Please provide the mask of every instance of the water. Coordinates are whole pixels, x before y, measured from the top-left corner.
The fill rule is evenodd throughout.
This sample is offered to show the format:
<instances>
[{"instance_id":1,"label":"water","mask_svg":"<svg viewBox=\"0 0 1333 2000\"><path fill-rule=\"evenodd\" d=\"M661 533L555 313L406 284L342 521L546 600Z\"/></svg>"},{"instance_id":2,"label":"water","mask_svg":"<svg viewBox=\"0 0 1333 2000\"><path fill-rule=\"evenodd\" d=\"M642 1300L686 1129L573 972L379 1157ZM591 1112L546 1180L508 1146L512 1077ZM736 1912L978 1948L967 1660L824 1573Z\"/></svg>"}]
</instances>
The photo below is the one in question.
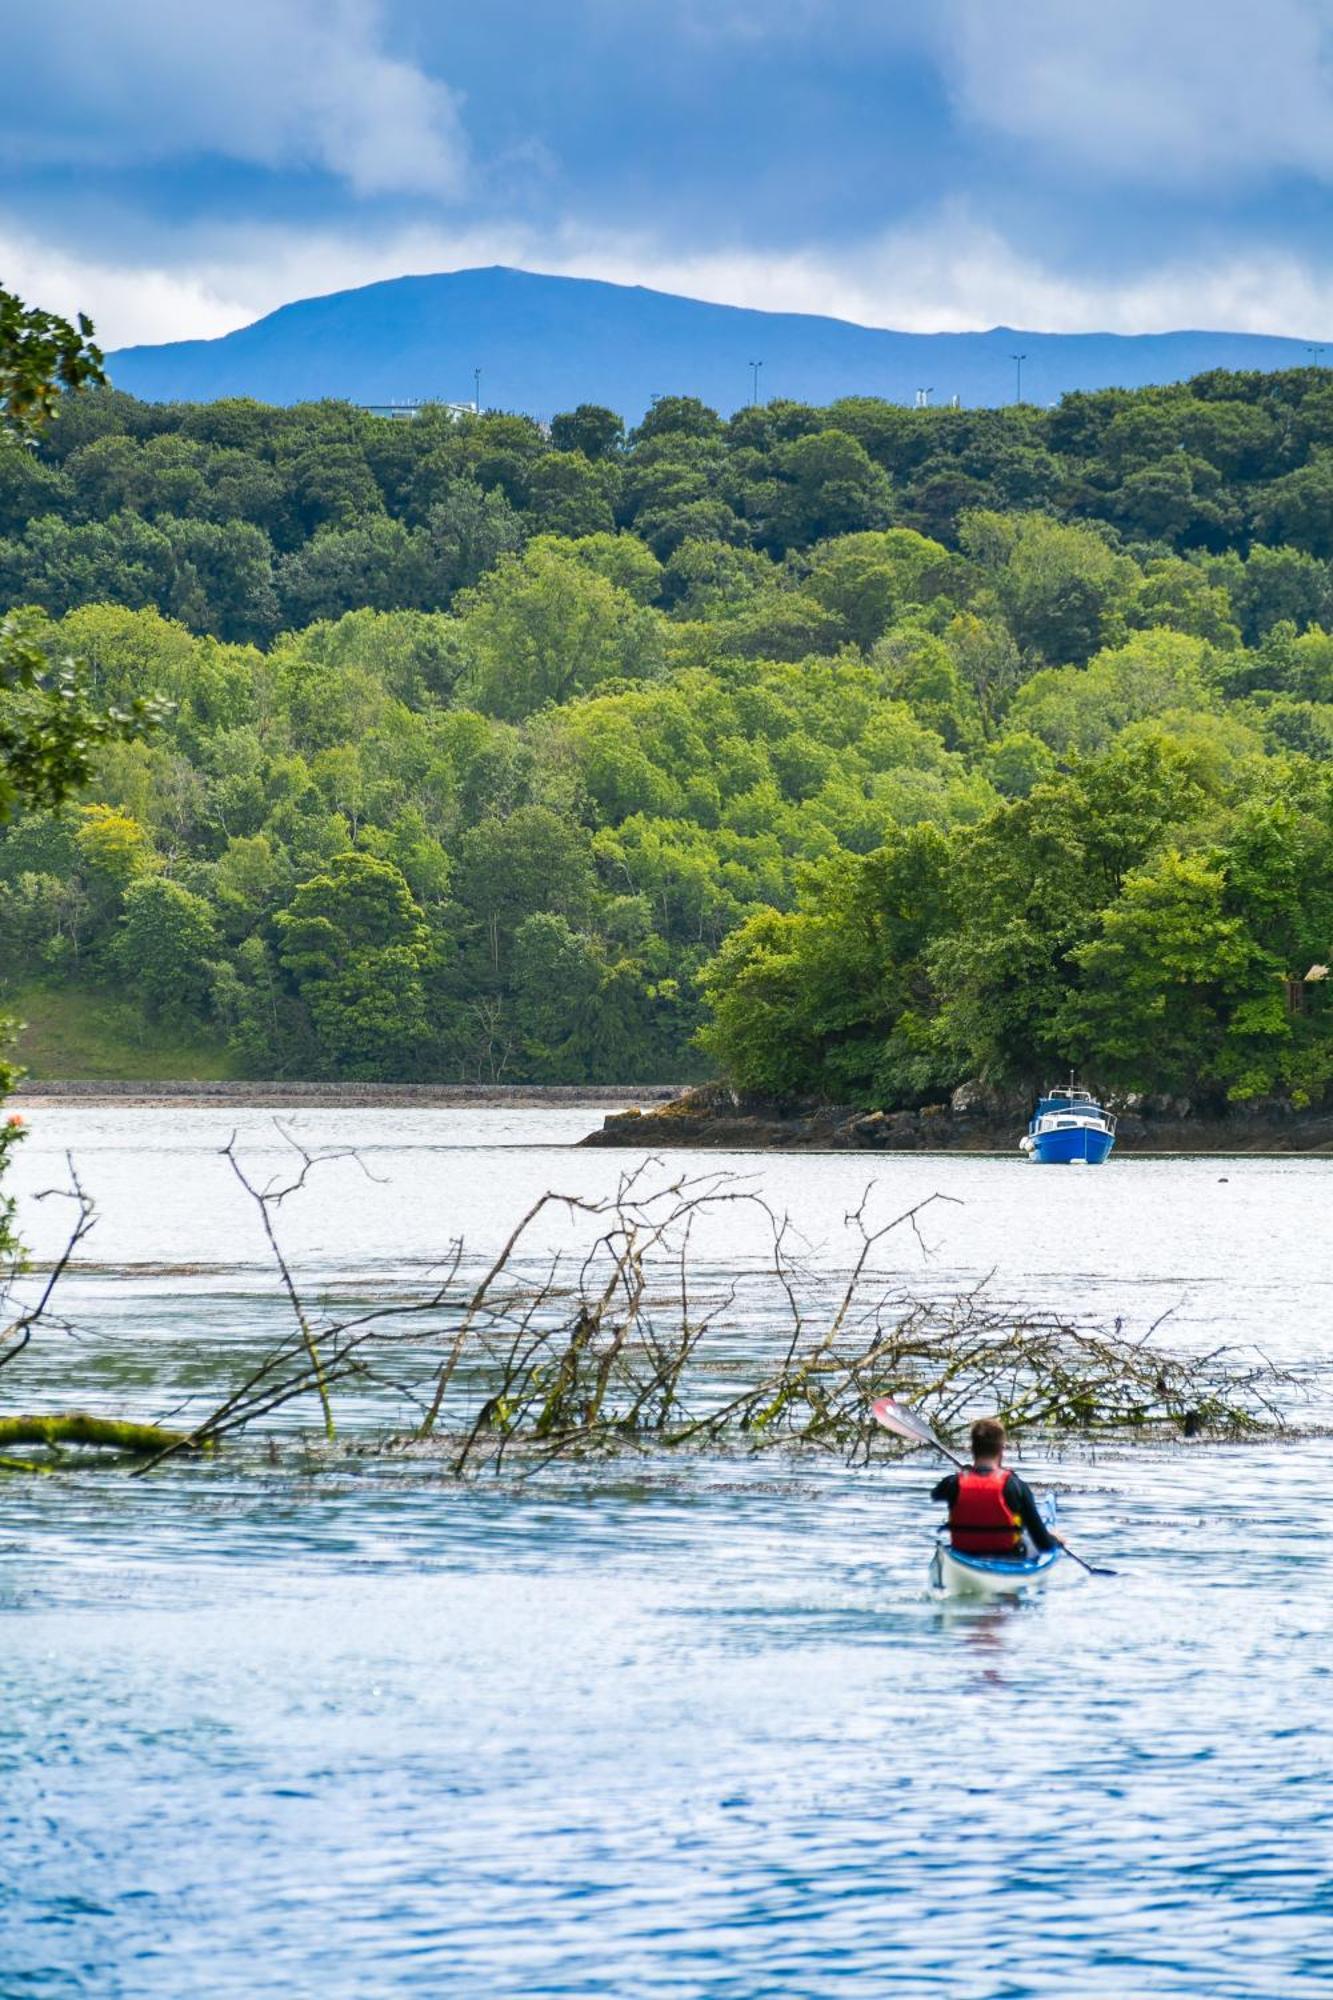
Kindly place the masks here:
<instances>
[{"instance_id":1,"label":"water","mask_svg":"<svg viewBox=\"0 0 1333 2000\"><path fill-rule=\"evenodd\" d=\"M109 1474L3 1484L0 1573L7 1687L0 1743L0 1995L447 1995L786 1996L1324 1996L1331 1988L1330 1555L1308 1532L1327 1508L1325 1443L1100 1452L1027 1468L1061 1493L1063 1530L1121 1570L1106 1584L1066 1575L1027 1608L941 1609L924 1590L932 1467L725 1456L552 1472L524 1485L454 1487L431 1465L357 1460L309 1477L284 1442L276 1467L243 1453L132 1485ZM1141 1327L1167 1309L1182 1342L1264 1340L1322 1407L1332 1262L1322 1161L1122 1161L1095 1175L1040 1173L1010 1161L808 1156L731 1160L802 1223L815 1263L846 1259L842 1220L873 1174L885 1215L938 1188L964 1205L933 1207L897 1253L906 1282L927 1289L985 1275L1005 1298L1070 1297ZM20 1167L26 1197L56 1181L68 1145L105 1214L69 1296L78 1331L5 1375L7 1407L65 1399L156 1414L202 1342L212 1362L270 1324L255 1219L216 1155L234 1120L225 1112L56 1110L36 1113ZM415 1281L461 1233L481 1252L543 1187L606 1193L628 1158L564 1150L588 1120L564 1112L303 1113L290 1121L308 1145L359 1145L376 1181L345 1160L282 1218L299 1265L330 1290ZM737 1209L699 1247L717 1269L753 1266L763 1239ZM54 1247L53 1204L24 1202L30 1239ZM242 1133L252 1161L274 1129L257 1115Z\"/></svg>"}]
</instances>

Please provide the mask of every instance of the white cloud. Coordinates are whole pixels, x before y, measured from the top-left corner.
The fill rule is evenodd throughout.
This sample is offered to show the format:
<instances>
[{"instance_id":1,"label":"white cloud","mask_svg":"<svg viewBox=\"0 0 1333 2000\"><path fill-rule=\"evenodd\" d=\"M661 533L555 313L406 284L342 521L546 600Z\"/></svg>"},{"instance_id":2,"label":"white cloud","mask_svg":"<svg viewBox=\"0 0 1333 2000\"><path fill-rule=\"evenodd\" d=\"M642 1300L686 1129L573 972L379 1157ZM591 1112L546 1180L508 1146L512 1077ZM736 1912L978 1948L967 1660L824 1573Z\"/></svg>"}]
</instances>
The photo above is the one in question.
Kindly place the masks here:
<instances>
[{"instance_id":1,"label":"white cloud","mask_svg":"<svg viewBox=\"0 0 1333 2000\"><path fill-rule=\"evenodd\" d=\"M359 194L456 195L462 183L466 160L457 97L446 85L386 50L377 0L230 0L218 7L159 0L49 0L6 32L6 59L0 75L0 157L27 167L44 164L129 167L214 155L268 169L315 169L334 174Z\"/></svg>"},{"instance_id":2,"label":"white cloud","mask_svg":"<svg viewBox=\"0 0 1333 2000\"><path fill-rule=\"evenodd\" d=\"M773 254L745 248L701 254L676 253L650 238L597 232L571 222L555 233L537 233L522 225L454 230L424 225L373 236L262 227L229 227L208 236L159 241L156 258L110 263L50 250L0 219L0 277L31 299L60 311L90 311L106 347L221 334L291 300L401 275L497 263L652 287L714 301L772 310L820 313L910 331L951 331L1006 324L1031 330L1136 332L1198 327L1313 337L1333 327L1333 275L1283 251L1210 254L1147 265L1131 278L1071 276L1025 254L959 209L944 209L926 223L891 231L835 253L816 245Z\"/></svg>"},{"instance_id":3,"label":"white cloud","mask_svg":"<svg viewBox=\"0 0 1333 2000\"><path fill-rule=\"evenodd\" d=\"M1326 0L1165 0L939 0L932 31L958 108L967 119L1060 159L1147 184L1227 182L1286 172L1333 178L1333 64Z\"/></svg>"}]
</instances>

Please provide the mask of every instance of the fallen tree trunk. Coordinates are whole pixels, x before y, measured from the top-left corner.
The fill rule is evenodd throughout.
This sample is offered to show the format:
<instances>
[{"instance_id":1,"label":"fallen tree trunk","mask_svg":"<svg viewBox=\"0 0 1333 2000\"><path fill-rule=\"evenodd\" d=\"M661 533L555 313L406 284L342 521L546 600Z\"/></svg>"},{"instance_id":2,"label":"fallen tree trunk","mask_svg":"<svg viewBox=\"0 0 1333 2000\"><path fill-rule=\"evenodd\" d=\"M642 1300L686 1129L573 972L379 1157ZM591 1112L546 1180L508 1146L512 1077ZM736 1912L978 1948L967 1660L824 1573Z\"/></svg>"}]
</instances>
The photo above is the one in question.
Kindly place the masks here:
<instances>
[{"instance_id":1,"label":"fallen tree trunk","mask_svg":"<svg viewBox=\"0 0 1333 2000\"><path fill-rule=\"evenodd\" d=\"M78 1412L58 1415L29 1414L0 1418L0 1450L16 1445L78 1445L136 1454L149 1454L171 1447L180 1447L187 1442L187 1435L149 1423L138 1423L102 1418Z\"/></svg>"}]
</instances>

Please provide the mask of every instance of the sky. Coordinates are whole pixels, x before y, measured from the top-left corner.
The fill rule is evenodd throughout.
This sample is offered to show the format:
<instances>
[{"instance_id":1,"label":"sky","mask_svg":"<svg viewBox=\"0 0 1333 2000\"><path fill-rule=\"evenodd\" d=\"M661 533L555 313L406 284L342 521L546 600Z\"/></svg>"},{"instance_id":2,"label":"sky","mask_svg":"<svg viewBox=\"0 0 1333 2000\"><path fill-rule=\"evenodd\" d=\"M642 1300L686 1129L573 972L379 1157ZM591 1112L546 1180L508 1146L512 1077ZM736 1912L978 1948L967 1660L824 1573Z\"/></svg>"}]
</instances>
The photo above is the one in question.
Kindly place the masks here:
<instances>
[{"instance_id":1,"label":"sky","mask_svg":"<svg viewBox=\"0 0 1333 2000\"><path fill-rule=\"evenodd\" d=\"M1133 332L1198 327L1333 336L1333 0L792 0L333 0L43 0L6 21L0 80L0 282L53 309L89 311L106 346L220 334L292 299L392 276L497 263L648 285L732 304L818 312L920 332L993 326Z\"/></svg>"}]
</instances>

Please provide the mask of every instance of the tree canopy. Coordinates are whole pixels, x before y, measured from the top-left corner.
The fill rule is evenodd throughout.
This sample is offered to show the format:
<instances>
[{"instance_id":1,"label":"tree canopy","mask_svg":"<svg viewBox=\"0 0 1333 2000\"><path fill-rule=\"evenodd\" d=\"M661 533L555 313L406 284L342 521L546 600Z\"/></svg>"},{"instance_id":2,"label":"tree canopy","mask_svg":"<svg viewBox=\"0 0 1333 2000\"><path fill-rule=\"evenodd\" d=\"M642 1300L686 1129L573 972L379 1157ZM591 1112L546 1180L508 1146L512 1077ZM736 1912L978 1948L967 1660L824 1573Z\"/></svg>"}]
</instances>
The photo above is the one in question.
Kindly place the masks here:
<instances>
[{"instance_id":1,"label":"tree canopy","mask_svg":"<svg viewBox=\"0 0 1333 2000\"><path fill-rule=\"evenodd\" d=\"M35 442L0 441L0 599L9 679L0 695L0 977L29 989L90 990L112 975L141 1034L189 1025L241 1073L625 1081L724 1071L749 1088L892 1106L929 1102L972 1075L1027 1083L1074 1062L1109 1083L1228 1100L1325 1091L1332 1025L1317 968L1333 957L1333 551L1318 503L1328 472L1327 375L1313 369L1067 399L1055 410L915 411L863 396L821 410L780 402L724 420L690 396L661 397L633 434L593 404L552 420L431 409L398 423L341 404L146 406L105 387L61 400ZM170 707L144 737L150 694Z\"/></svg>"}]
</instances>

